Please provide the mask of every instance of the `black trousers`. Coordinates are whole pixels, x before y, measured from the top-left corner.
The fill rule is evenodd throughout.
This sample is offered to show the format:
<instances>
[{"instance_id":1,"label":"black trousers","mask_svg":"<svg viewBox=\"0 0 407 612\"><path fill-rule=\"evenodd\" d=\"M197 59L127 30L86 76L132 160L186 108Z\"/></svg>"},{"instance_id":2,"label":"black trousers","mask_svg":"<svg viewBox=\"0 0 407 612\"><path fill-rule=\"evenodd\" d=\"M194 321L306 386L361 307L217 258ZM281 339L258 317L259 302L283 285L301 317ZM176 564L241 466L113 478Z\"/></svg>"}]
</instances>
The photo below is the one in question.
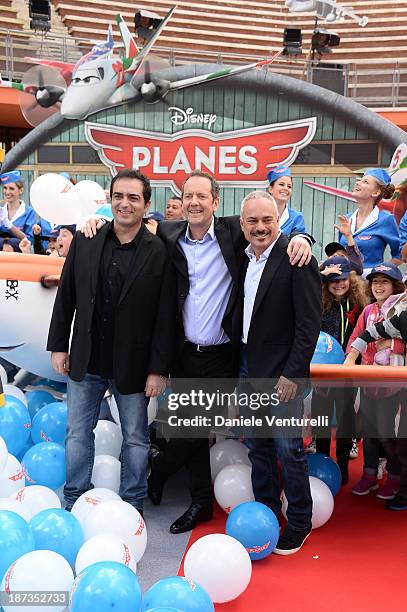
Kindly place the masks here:
<instances>
[{"instance_id":1,"label":"black trousers","mask_svg":"<svg viewBox=\"0 0 407 612\"><path fill-rule=\"evenodd\" d=\"M212 504L213 498L209 452L208 429L206 437L171 438L168 442L163 453L163 459L160 463L164 477L168 477L186 465L189 476L189 486L192 502L207 505ZM172 390L177 391L177 379L205 379L205 391L215 391L219 385L215 382L217 378L230 379L229 388L223 390L233 392L234 361L231 343L219 346L215 350L207 352L198 352L190 343L185 343L181 354L172 372L173 383L171 386ZM190 407L189 415L194 417L194 408ZM187 412L188 408L183 410L183 415Z\"/></svg>"}]
</instances>

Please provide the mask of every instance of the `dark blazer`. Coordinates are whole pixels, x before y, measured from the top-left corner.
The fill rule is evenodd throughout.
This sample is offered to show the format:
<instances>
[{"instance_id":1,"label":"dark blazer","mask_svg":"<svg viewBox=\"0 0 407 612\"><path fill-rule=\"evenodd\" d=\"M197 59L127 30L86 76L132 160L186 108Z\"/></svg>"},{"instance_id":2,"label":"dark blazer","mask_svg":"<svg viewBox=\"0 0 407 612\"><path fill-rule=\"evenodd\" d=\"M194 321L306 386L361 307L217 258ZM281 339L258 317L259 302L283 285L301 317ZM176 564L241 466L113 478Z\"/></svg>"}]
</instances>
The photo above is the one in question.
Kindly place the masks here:
<instances>
[{"instance_id":1,"label":"dark blazer","mask_svg":"<svg viewBox=\"0 0 407 612\"><path fill-rule=\"evenodd\" d=\"M168 375L173 354L175 303L175 277L164 243L149 232L142 223L140 240L136 248L136 261L124 284L115 315L115 329L113 363L114 379L120 394L143 392L148 373ZM91 353L91 331L100 263L106 237L110 225L105 225L91 241L78 232L75 236L65 262L56 298L48 338L47 351L68 352L72 321L75 314L75 319L70 346L70 377L76 381L81 381L86 373Z\"/></svg>"},{"instance_id":2,"label":"dark blazer","mask_svg":"<svg viewBox=\"0 0 407 612\"><path fill-rule=\"evenodd\" d=\"M222 323L223 329L232 342L238 345L240 339L233 336L232 321L233 310L237 300L239 280L245 256L244 249L248 246L240 227L240 220L238 216L230 216L228 217L215 217L214 230L219 246L233 282L232 290ZM177 282L176 292L177 298L176 339L176 351L179 353L185 340L185 335L183 325L182 310L189 291L189 282L187 262L183 252L177 243L179 238L187 231L187 220L178 221L163 221L159 223L157 234L166 244L169 255L175 267Z\"/></svg>"},{"instance_id":3,"label":"dark blazer","mask_svg":"<svg viewBox=\"0 0 407 612\"><path fill-rule=\"evenodd\" d=\"M267 261L257 290L247 342L248 370L250 378L275 378L282 375L288 378L308 378L310 373L310 364L321 327L322 293L320 275L317 263L313 256L309 265L301 267L291 265L286 251L288 243L286 236L280 235ZM246 255L236 311L234 319L235 335L242 332L244 293L244 281L249 261Z\"/></svg>"}]
</instances>

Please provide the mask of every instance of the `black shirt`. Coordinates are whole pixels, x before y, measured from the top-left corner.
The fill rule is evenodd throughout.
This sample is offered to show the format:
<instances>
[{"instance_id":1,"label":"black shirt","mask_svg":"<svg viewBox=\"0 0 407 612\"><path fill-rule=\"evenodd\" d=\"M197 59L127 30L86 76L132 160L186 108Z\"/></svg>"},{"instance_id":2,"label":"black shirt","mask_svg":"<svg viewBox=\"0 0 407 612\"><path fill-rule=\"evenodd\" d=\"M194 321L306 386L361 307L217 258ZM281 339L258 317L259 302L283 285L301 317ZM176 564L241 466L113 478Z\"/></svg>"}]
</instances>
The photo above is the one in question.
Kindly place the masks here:
<instances>
[{"instance_id":1,"label":"black shirt","mask_svg":"<svg viewBox=\"0 0 407 612\"><path fill-rule=\"evenodd\" d=\"M128 243L121 244L114 231L112 221L106 237L99 269L95 306L93 316L91 334L92 350L87 371L92 374L97 374L104 378L113 378L113 354L115 327L115 314L125 280L135 261L136 250L143 230L142 226L133 240Z\"/></svg>"}]
</instances>

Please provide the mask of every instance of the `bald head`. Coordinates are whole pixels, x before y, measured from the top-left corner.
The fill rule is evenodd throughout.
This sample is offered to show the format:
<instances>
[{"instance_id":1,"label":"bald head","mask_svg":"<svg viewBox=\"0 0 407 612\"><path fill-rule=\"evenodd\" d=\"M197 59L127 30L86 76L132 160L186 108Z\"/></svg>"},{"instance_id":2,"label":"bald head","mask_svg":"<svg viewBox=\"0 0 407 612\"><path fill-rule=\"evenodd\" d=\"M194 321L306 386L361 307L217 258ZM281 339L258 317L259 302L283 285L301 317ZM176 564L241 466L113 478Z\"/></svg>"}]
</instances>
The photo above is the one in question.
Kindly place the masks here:
<instances>
[{"instance_id":1,"label":"bald head","mask_svg":"<svg viewBox=\"0 0 407 612\"><path fill-rule=\"evenodd\" d=\"M279 233L279 218L277 206L275 200L269 193L262 191L256 191L248 194L244 199L242 203L240 217L241 227L246 239L250 243L255 254L258 257L275 241Z\"/></svg>"}]
</instances>

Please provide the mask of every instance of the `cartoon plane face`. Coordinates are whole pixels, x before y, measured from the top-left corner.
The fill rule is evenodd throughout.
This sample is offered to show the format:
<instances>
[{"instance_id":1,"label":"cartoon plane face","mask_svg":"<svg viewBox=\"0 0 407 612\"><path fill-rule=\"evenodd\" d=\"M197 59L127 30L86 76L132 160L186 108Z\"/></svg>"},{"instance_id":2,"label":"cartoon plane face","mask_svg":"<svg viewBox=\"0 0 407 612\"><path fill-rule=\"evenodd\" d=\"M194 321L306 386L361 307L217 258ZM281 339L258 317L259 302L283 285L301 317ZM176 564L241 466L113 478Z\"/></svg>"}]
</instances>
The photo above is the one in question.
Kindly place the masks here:
<instances>
[{"instance_id":1,"label":"cartoon plane face","mask_svg":"<svg viewBox=\"0 0 407 612\"><path fill-rule=\"evenodd\" d=\"M106 106L117 88L117 74L113 68L113 61L108 59L88 62L79 67L72 75L72 81L63 98L61 106L61 114L65 117L71 119L82 119Z\"/></svg>"},{"instance_id":2,"label":"cartoon plane face","mask_svg":"<svg viewBox=\"0 0 407 612\"><path fill-rule=\"evenodd\" d=\"M46 345L49 325L56 293L56 288L44 289L40 283L41 276L48 274L60 274L64 259L44 256L6 253L0 253L0 322L0 355L17 366L45 378L62 381L64 377L58 375L51 367L50 354L46 349Z\"/></svg>"}]
</instances>

